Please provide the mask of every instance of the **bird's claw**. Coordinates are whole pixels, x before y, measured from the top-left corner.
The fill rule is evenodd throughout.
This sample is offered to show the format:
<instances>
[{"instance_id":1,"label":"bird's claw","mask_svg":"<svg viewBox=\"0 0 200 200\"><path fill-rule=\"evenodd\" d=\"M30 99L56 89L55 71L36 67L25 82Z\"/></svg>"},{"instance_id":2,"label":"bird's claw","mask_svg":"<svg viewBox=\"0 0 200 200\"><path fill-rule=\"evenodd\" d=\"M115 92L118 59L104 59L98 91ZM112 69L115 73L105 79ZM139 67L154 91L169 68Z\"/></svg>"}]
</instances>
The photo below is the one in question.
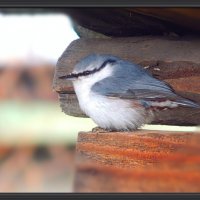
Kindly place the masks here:
<instances>
[{"instance_id":1,"label":"bird's claw","mask_svg":"<svg viewBox=\"0 0 200 200\"><path fill-rule=\"evenodd\" d=\"M96 127L92 129L92 132L95 133L103 133L108 132L108 130L100 127Z\"/></svg>"}]
</instances>

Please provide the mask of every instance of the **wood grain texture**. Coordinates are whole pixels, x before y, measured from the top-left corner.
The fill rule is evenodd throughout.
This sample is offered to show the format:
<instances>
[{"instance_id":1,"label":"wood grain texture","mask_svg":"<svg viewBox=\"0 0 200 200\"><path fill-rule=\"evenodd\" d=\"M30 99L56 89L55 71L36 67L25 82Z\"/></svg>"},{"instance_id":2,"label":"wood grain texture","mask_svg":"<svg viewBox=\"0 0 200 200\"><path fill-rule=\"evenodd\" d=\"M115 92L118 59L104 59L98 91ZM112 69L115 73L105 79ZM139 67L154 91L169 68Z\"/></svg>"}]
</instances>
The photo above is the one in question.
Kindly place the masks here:
<instances>
[{"instance_id":1,"label":"wood grain texture","mask_svg":"<svg viewBox=\"0 0 200 200\"><path fill-rule=\"evenodd\" d=\"M152 37L139 37L111 39L79 39L71 43L58 60L55 72L53 86L54 90L59 93L62 110L67 114L79 117L86 117L80 109L71 82L59 79L58 77L72 72L75 64L84 57L92 53L102 53L115 55L125 59L139 64L151 73L157 78L165 81L171 85L176 91L176 92L184 97L189 98L199 103L200 103L200 45L200 39L194 38L181 38L177 39L158 37ZM200 124L200 112L194 109L180 108L180 109L165 111L158 113L153 123L162 124L191 125ZM189 117L182 117L187 116Z\"/></svg>"},{"instance_id":2,"label":"wood grain texture","mask_svg":"<svg viewBox=\"0 0 200 200\"><path fill-rule=\"evenodd\" d=\"M140 130L133 133L129 132L95 133L87 132L89 133L79 133L76 152L76 167L75 188L75 192L200 192L200 157L199 155L200 149L199 145L200 141L200 134L192 132L177 132L155 131L144 131Z\"/></svg>"},{"instance_id":3,"label":"wood grain texture","mask_svg":"<svg viewBox=\"0 0 200 200\"><path fill-rule=\"evenodd\" d=\"M127 10L128 10L142 14L146 16L150 16L165 21L167 21L174 24L179 25L186 28L187 29L194 30L196 33L200 31L199 22L200 24L200 14L199 16L200 9L198 8L166 8L162 7L164 8L127 8Z\"/></svg>"},{"instance_id":4,"label":"wood grain texture","mask_svg":"<svg viewBox=\"0 0 200 200\"><path fill-rule=\"evenodd\" d=\"M174 33L183 35L188 33L199 34L200 30L199 25L199 8L83 8L70 8L65 11L70 15L74 22L74 27L78 34L82 37L88 38L91 35L86 32L81 32L77 25L90 30L112 37L128 37L133 36L156 35L161 35L168 34L173 32Z\"/></svg>"}]
</instances>

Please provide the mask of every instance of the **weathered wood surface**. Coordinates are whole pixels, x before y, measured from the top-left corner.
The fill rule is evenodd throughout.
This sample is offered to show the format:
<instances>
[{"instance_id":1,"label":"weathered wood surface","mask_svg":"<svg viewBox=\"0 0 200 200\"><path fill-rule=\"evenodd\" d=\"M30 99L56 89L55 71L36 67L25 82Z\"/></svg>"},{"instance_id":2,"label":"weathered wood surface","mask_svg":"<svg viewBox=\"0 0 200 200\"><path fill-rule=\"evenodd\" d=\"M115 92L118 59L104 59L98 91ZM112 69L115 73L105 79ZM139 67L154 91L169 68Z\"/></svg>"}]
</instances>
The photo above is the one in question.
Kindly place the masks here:
<instances>
[{"instance_id":1,"label":"weathered wood surface","mask_svg":"<svg viewBox=\"0 0 200 200\"><path fill-rule=\"evenodd\" d=\"M102 133L83 133L85 132L79 133L76 151L76 172L74 188L75 192L200 192L200 137L200 133L184 132L149 131L138 131L133 133L129 132L119 133L120 132Z\"/></svg>"},{"instance_id":2,"label":"weathered wood surface","mask_svg":"<svg viewBox=\"0 0 200 200\"><path fill-rule=\"evenodd\" d=\"M178 7L170 8L164 7L162 8L127 8L127 10L132 11L143 14L143 15L148 16L154 17L158 19L172 23L183 27L189 31L189 30L193 30L197 35L200 31L200 8L190 8L176 8Z\"/></svg>"},{"instance_id":3,"label":"weathered wood surface","mask_svg":"<svg viewBox=\"0 0 200 200\"><path fill-rule=\"evenodd\" d=\"M85 116L80 109L71 82L65 80L61 80L57 77L71 73L75 64L84 57L92 53L102 53L115 55L125 59L139 64L159 79L163 80L170 84L176 91L179 94L200 103L200 39L194 38L181 38L173 39L175 38L152 37L138 37L114 39L79 39L72 42L59 59L56 67L53 86L54 90L58 92L62 109L67 114L74 116L83 117ZM155 121L152 123L163 124L192 125L200 124L200 111L198 110L187 108L178 108L178 109L163 111L157 115Z\"/></svg>"},{"instance_id":4,"label":"weathered wood surface","mask_svg":"<svg viewBox=\"0 0 200 200\"><path fill-rule=\"evenodd\" d=\"M168 34L171 32L182 35L190 33L196 34L200 34L200 30L199 21L200 17L199 13L200 9L198 8L83 8L70 8L65 10L72 18L74 22L75 29L80 36L85 38L89 37L88 33L81 31L77 25L96 32L112 37L127 37L131 36L154 35L159 35Z\"/></svg>"}]
</instances>

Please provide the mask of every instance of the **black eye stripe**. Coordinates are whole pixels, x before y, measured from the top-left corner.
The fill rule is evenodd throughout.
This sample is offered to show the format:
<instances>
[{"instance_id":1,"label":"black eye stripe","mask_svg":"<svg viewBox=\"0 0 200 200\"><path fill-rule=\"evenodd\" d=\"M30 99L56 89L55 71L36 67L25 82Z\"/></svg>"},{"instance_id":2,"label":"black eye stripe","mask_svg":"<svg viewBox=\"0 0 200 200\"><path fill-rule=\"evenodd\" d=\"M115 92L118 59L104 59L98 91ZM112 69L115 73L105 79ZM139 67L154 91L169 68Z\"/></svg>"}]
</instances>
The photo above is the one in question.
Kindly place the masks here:
<instances>
[{"instance_id":1,"label":"black eye stripe","mask_svg":"<svg viewBox=\"0 0 200 200\"><path fill-rule=\"evenodd\" d=\"M90 71L85 71L81 74L86 75L88 75L92 72Z\"/></svg>"},{"instance_id":2,"label":"black eye stripe","mask_svg":"<svg viewBox=\"0 0 200 200\"><path fill-rule=\"evenodd\" d=\"M102 65L97 69L92 70L91 72L94 73L101 70L102 69L108 64L112 64L117 62L118 61L111 59L107 59L109 60L104 61Z\"/></svg>"},{"instance_id":3,"label":"black eye stripe","mask_svg":"<svg viewBox=\"0 0 200 200\"><path fill-rule=\"evenodd\" d=\"M103 63L98 70L98 71L105 67L108 63L111 64L116 63L118 61L111 59L109 59L103 62Z\"/></svg>"},{"instance_id":4,"label":"black eye stripe","mask_svg":"<svg viewBox=\"0 0 200 200\"><path fill-rule=\"evenodd\" d=\"M94 73L101 70L102 69L109 63L110 64L116 63L117 61L113 59L109 59L105 61L104 61L101 66L97 69L94 69L90 71L88 71L90 70L79 73L75 74L74 73L70 74L70 77L75 77L76 78L80 76L86 76Z\"/></svg>"}]
</instances>

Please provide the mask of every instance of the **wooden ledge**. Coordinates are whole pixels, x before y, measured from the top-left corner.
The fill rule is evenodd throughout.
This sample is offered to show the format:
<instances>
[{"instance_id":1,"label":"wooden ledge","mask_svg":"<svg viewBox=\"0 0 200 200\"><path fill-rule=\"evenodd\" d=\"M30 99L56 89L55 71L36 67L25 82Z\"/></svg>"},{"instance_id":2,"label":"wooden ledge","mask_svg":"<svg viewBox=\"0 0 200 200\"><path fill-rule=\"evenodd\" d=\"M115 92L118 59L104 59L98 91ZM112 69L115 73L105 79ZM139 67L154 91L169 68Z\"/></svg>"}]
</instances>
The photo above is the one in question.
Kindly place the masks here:
<instances>
[{"instance_id":1,"label":"wooden ledge","mask_svg":"<svg viewBox=\"0 0 200 200\"><path fill-rule=\"evenodd\" d=\"M60 57L57 63L55 73L53 86L55 91L59 92L59 97L62 110L69 115L80 117L87 117L81 110L71 82L69 81L59 79L59 77L72 72L75 64L81 59L89 54L96 53L111 54L141 65L143 67L159 79L163 80L170 84L175 89L177 93L185 97L200 103L200 45L200 38L175 38L177 39L166 37L147 36L145 37L117 38L109 39L80 39L73 41ZM200 124L200 111L195 109L187 108L178 108L176 109L163 111L158 113L153 123L156 124L181 125L196 125Z\"/></svg>"},{"instance_id":2,"label":"wooden ledge","mask_svg":"<svg viewBox=\"0 0 200 200\"><path fill-rule=\"evenodd\" d=\"M78 192L200 192L200 136L200 132L183 132L153 131L139 130L141 131L131 132L91 133L92 132L85 133L81 132L78 137L76 157L77 161L76 168L75 191Z\"/></svg>"}]
</instances>

